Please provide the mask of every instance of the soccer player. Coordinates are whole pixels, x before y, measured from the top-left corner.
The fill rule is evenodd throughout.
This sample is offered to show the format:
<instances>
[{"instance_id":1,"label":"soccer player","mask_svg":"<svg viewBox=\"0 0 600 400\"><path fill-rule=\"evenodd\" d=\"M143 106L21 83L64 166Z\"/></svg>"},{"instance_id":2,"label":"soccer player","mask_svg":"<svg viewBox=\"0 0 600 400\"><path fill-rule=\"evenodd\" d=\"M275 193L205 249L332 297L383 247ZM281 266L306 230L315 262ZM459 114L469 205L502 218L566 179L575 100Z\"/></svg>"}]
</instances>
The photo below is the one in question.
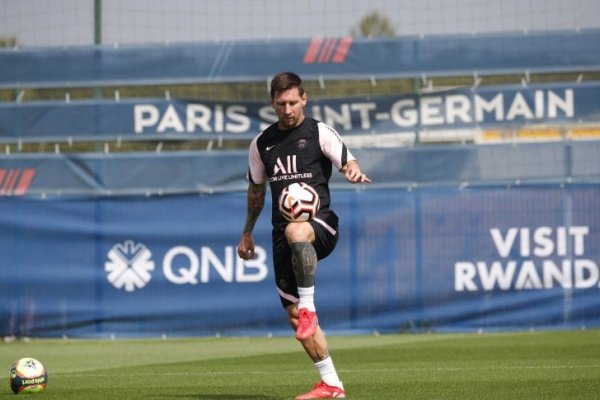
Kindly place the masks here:
<instances>
[{"instance_id":1,"label":"soccer player","mask_svg":"<svg viewBox=\"0 0 600 400\"><path fill-rule=\"evenodd\" d=\"M367 183L371 180L362 172L355 158L347 148L338 133L331 127L304 114L307 98L299 76L291 72L281 72L272 79L270 90L271 103L279 120L254 138L249 147L249 161L247 201L247 216L238 247L238 255L245 260L254 258L255 245L252 232L263 207L266 193L266 182L269 182L272 198L272 246L276 286L283 306L287 310L289 321L304 349L313 361L322 380L308 392L295 399L334 398L345 398L345 392L329 353L325 336L319 326L314 302L315 280L317 261L329 255L336 246L338 238L338 217L330 208L330 193L328 183L334 166L351 183ZM285 187L294 182L304 182L314 187L320 197L320 209L313 219L303 222L289 222L279 213L277 198Z\"/></svg>"}]
</instances>

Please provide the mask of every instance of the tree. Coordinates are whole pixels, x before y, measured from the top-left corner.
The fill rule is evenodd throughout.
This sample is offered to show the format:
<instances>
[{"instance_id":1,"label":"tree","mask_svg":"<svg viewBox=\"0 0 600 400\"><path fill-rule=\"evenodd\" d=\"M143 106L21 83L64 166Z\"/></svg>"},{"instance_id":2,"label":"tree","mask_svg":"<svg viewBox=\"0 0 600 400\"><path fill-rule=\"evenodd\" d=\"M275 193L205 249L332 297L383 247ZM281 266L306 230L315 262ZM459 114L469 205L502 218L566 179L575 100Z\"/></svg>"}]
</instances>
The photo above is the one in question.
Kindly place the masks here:
<instances>
[{"instance_id":1,"label":"tree","mask_svg":"<svg viewBox=\"0 0 600 400\"><path fill-rule=\"evenodd\" d=\"M16 37L12 36L14 37L0 37L0 47L14 47L17 45L17 41Z\"/></svg>"},{"instance_id":2,"label":"tree","mask_svg":"<svg viewBox=\"0 0 600 400\"><path fill-rule=\"evenodd\" d=\"M356 27L352 29L352 36L357 37L365 37L369 38L376 37L388 37L396 35L394 29L391 23L387 17L380 14L376 11L373 11L362 18Z\"/></svg>"}]
</instances>

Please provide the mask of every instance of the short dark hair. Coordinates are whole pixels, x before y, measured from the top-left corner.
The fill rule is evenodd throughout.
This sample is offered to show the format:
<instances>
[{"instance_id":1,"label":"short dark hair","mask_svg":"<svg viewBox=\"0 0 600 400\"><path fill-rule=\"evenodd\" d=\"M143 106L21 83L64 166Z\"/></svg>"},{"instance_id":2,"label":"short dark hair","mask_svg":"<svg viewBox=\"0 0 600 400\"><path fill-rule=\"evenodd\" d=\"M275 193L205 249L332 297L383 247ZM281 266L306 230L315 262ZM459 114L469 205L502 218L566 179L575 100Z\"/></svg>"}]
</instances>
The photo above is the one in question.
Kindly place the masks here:
<instances>
[{"instance_id":1,"label":"short dark hair","mask_svg":"<svg viewBox=\"0 0 600 400\"><path fill-rule=\"evenodd\" d=\"M304 89L302 85L302 79L296 74L292 72L287 71L276 74L271 81L270 92L271 100L273 100L278 92L285 91L297 87L300 95L302 96L304 93Z\"/></svg>"}]
</instances>

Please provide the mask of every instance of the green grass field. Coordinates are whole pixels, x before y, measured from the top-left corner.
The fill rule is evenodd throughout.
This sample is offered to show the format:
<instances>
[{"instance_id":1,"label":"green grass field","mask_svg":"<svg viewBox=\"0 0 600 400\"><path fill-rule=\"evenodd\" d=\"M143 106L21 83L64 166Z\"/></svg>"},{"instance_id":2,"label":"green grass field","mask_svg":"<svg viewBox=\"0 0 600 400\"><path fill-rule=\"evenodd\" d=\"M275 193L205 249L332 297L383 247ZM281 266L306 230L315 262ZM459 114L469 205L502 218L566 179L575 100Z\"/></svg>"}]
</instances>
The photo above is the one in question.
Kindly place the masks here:
<instances>
[{"instance_id":1,"label":"green grass field","mask_svg":"<svg viewBox=\"0 0 600 400\"><path fill-rule=\"evenodd\" d=\"M349 399L600 399L600 330L493 334L433 334L330 337L329 342L334 360ZM34 340L0 344L0 364L6 367L5 381L0 387L0 398L14 398L8 383L8 369L15 359L26 356L39 358L50 372L48 389L37 397L48 399L289 399L309 389L318 379L315 369L294 338L272 338L209 338L150 340Z\"/></svg>"}]
</instances>

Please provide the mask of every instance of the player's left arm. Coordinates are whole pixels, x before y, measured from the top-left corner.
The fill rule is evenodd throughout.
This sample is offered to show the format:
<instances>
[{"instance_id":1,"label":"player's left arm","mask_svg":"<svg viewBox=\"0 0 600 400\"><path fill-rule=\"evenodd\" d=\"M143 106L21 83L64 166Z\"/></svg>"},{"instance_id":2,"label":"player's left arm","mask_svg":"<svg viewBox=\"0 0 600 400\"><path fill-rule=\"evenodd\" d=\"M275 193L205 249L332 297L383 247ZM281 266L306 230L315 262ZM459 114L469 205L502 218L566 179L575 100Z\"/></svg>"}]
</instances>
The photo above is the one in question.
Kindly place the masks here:
<instances>
[{"instance_id":1,"label":"player's left arm","mask_svg":"<svg viewBox=\"0 0 600 400\"><path fill-rule=\"evenodd\" d=\"M343 174L348 182L353 183L367 183L371 182L367 175L363 173L357 161L344 143L341 137L335 129L321 122L318 124L319 130L319 138L322 151L332 162L335 167Z\"/></svg>"},{"instance_id":2,"label":"player's left arm","mask_svg":"<svg viewBox=\"0 0 600 400\"><path fill-rule=\"evenodd\" d=\"M370 183L371 181L369 177L361 171L359 164L356 160L349 160L339 171L344 174L347 181L351 183Z\"/></svg>"}]
</instances>

